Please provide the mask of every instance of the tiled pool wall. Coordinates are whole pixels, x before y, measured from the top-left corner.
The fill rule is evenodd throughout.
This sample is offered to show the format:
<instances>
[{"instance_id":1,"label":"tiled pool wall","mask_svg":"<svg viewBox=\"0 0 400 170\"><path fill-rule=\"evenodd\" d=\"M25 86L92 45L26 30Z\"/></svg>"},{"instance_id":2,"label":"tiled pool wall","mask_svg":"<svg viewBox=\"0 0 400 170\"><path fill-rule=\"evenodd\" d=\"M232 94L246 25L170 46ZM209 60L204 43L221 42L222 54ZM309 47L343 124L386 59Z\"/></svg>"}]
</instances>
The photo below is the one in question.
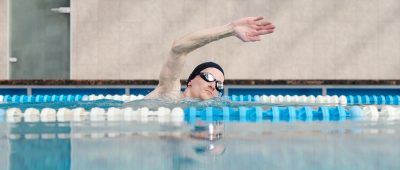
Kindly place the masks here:
<instances>
[{"instance_id":1,"label":"tiled pool wall","mask_svg":"<svg viewBox=\"0 0 400 170\"><path fill-rule=\"evenodd\" d=\"M223 94L227 96L230 95L315 95L313 96L322 95L396 95L400 95L400 86L337 86L276 86L258 85L250 86L239 86L234 85L230 86L226 86ZM78 95L76 94L85 95L92 95L90 94L98 95L102 94L103 95L145 95L152 91L156 86L0 86L0 95L69 95L67 94ZM184 90L185 86L182 86L182 90Z\"/></svg>"}]
</instances>

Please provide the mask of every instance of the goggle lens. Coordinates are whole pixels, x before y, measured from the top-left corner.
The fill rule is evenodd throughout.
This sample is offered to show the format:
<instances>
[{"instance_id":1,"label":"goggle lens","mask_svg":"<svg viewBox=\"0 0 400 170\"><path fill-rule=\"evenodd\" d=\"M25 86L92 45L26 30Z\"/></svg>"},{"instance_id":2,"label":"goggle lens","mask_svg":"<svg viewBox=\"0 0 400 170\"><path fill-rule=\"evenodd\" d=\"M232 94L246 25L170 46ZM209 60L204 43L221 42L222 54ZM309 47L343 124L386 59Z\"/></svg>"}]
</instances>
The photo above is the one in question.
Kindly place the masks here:
<instances>
[{"instance_id":1,"label":"goggle lens","mask_svg":"<svg viewBox=\"0 0 400 170\"><path fill-rule=\"evenodd\" d=\"M222 82L221 81L217 81L212 74L204 72L202 72L201 74L200 72L200 77L204 80L208 82L216 82L215 85L215 87L218 92L222 92L224 88L224 86Z\"/></svg>"}]
</instances>

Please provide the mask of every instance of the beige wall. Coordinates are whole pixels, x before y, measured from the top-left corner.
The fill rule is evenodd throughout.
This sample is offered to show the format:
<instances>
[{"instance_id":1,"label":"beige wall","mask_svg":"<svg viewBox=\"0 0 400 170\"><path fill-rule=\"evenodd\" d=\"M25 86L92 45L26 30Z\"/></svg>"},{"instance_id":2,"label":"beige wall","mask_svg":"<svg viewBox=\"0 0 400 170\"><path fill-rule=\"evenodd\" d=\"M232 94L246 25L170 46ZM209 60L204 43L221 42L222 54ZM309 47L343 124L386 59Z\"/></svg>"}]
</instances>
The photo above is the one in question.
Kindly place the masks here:
<instances>
[{"instance_id":1,"label":"beige wall","mask_svg":"<svg viewBox=\"0 0 400 170\"><path fill-rule=\"evenodd\" d=\"M7 79L7 36L7 0L0 0L0 79Z\"/></svg>"},{"instance_id":2,"label":"beige wall","mask_svg":"<svg viewBox=\"0 0 400 170\"><path fill-rule=\"evenodd\" d=\"M264 15L276 25L276 33L265 37L263 41L254 43L243 43L235 38L228 38L208 45L190 54L182 76L185 80L195 65L201 62L210 60L220 63L225 69L227 79L400 79L400 15L400 1L396 0L255 0L248 1L238 0L215 1L211 0L103 0L71 0L72 10L71 18L72 28L71 79L157 79L162 64L174 39L198 29L224 24L234 19L245 16ZM0 10L0 78L5 78L5 19L6 10ZM5 0L0 0L0 9L6 9Z\"/></svg>"}]
</instances>

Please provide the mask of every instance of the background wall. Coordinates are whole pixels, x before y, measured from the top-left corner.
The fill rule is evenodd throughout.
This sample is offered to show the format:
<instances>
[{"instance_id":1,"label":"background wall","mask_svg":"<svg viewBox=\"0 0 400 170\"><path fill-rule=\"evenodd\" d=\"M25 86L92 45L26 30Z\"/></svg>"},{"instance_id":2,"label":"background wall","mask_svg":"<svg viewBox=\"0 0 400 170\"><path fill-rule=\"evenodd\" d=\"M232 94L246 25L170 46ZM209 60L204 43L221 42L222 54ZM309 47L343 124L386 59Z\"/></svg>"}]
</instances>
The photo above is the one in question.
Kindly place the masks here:
<instances>
[{"instance_id":1,"label":"background wall","mask_svg":"<svg viewBox=\"0 0 400 170\"><path fill-rule=\"evenodd\" d=\"M71 0L72 35L71 74L71 79L157 79L162 64L174 39L191 32L204 28L225 24L235 19L246 16L264 15L276 25L276 32L264 37L264 41L252 43L244 43L233 37L224 39L206 46L190 54L181 79L186 79L193 68L201 62L210 60L220 63L227 73L226 78L231 79L400 79L400 73L400 11L400 1L396 0L252 0L248 1L236 0L215 1L211 0L172 0L168 1L158 0ZM5 58L5 10L0 10L0 78L5 78L4 68ZM5 9L5 0L0 0L0 8Z\"/></svg>"},{"instance_id":2,"label":"background wall","mask_svg":"<svg viewBox=\"0 0 400 170\"><path fill-rule=\"evenodd\" d=\"M0 79L6 79L7 77L7 34L7 0L0 0Z\"/></svg>"}]
</instances>

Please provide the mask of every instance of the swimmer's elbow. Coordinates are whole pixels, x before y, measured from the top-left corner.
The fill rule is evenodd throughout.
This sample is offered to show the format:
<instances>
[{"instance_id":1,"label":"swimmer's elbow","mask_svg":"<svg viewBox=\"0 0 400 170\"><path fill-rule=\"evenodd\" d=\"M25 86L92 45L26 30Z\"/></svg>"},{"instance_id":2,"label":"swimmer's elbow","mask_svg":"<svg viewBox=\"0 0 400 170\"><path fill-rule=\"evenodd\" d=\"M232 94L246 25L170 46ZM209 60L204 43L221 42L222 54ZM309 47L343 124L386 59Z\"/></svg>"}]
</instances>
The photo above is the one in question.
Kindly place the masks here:
<instances>
[{"instance_id":1,"label":"swimmer's elbow","mask_svg":"<svg viewBox=\"0 0 400 170\"><path fill-rule=\"evenodd\" d=\"M186 55L187 54L194 50L193 46L189 44L189 43L182 40L178 40L174 41L174 42L172 46L171 51L171 52L177 55L178 56Z\"/></svg>"},{"instance_id":2,"label":"swimmer's elbow","mask_svg":"<svg viewBox=\"0 0 400 170\"><path fill-rule=\"evenodd\" d=\"M185 49L183 44L178 41L174 41L173 46L172 44L171 52L175 54L183 54L185 53Z\"/></svg>"}]
</instances>

